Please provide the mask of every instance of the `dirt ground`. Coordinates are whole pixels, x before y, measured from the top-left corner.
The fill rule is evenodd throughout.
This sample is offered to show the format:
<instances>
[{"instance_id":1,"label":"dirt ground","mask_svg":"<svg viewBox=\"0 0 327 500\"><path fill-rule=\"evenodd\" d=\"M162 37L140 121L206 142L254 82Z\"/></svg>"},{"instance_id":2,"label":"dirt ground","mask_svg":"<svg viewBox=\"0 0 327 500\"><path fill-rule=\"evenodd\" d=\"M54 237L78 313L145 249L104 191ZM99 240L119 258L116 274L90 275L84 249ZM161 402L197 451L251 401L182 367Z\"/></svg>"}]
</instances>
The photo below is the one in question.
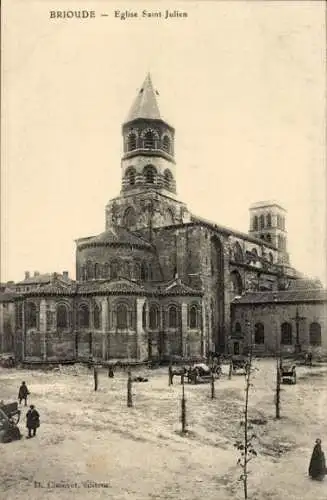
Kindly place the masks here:
<instances>
[{"instance_id":1,"label":"dirt ground","mask_svg":"<svg viewBox=\"0 0 327 500\"><path fill-rule=\"evenodd\" d=\"M233 445L242 432L241 423L244 399L244 376L236 375L229 381L225 365L222 378L216 382L216 398L210 399L210 384L186 385L188 435L181 436L180 408L181 386L177 378L169 388L166 368L137 372L149 378L149 382L133 384L133 408L126 408L126 373L118 371L113 379L108 378L106 370L99 373L99 390L94 392L93 375L86 367L76 366L50 372L0 369L0 398L7 402L16 400L19 384L25 379L31 394L29 403L35 404L41 416L41 425L35 438L26 440L25 418L26 410L23 406L20 425L23 436L21 441L1 445L0 496L1 500L14 500L23 498L64 500L73 498L151 500L216 500L243 499L243 490L239 478L241 471L237 463L239 453ZM253 427L257 437L254 445L259 455L250 463L249 500L327 500L327 479L322 482L311 481L306 474L315 438L320 437L327 453L326 403L327 385L327 366L298 368L298 383L294 386L284 384L282 392L281 421L274 420L275 363L271 360L256 360L250 399L250 415L267 422Z\"/></svg>"}]
</instances>

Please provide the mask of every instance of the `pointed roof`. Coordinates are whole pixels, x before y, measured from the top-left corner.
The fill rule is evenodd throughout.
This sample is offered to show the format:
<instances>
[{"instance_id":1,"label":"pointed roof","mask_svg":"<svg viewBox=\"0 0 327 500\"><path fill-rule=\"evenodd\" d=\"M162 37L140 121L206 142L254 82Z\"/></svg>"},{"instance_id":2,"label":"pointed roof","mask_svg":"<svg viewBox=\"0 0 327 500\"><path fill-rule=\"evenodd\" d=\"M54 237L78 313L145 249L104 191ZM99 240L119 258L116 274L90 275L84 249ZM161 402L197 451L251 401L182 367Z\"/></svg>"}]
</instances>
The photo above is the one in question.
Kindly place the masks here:
<instances>
[{"instance_id":1,"label":"pointed roof","mask_svg":"<svg viewBox=\"0 0 327 500\"><path fill-rule=\"evenodd\" d=\"M125 123L141 118L148 119L155 119L159 120L162 119L159 109L156 96L160 94L154 89L151 78L150 73L148 73L141 88L140 89L136 98L130 110Z\"/></svg>"}]
</instances>

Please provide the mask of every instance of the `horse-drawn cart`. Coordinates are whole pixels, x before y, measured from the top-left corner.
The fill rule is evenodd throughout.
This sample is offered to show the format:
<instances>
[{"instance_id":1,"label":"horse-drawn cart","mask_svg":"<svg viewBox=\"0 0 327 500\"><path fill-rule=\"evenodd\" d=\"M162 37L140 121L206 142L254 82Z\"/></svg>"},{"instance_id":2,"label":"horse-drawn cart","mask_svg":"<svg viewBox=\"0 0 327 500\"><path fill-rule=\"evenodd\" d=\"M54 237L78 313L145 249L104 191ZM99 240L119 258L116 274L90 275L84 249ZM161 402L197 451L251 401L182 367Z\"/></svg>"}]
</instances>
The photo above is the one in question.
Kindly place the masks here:
<instances>
[{"instance_id":1,"label":"horse-drawn cart","mask_svg":"<svg viewBox=\"0 0 327 500\"><path fill-rule=\"evenodd\" d=\"M18 408L18 402L6 404L0 403L0 442L5 443L21 439L21 434L18 425L19 420L21 412Z\"/></svg>"},{"instance_id":2,"label":"horse-drawn cart","mask_svg":"<svg viewBox=\"0 0 327 500\"><path fill-rule=\"evenodd\" d=\"M248 363L248 358L245 356L240 355L236 356L232 356L232 359L231 359L233 371L235 373L240 373L240 372L244 374L246 373L246 371Z\"/></svg>"},{"instance_id":3,"label":"horse-drawn cart","mask_svg":"<svg viewBox=\"0 0 327 500\"><path fill-rule=\"evenodd\" d=\"M281 380L282 384L296 384L296 367L293 363L293 365L287 364L289 365L284 365L282 364L280 368Z\"/></svg>"}]
</instances>

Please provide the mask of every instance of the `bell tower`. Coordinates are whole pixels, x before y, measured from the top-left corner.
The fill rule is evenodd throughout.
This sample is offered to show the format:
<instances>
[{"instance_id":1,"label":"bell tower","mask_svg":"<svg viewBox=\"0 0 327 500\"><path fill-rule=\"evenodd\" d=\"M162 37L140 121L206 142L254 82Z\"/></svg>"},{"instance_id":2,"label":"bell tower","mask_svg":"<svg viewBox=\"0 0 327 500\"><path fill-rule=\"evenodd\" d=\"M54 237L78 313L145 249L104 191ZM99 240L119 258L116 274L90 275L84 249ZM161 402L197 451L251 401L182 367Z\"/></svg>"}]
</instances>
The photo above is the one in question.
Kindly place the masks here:
<instances>
[{"instance_id":1,"label":"bell tower","mask_svg":"<svg viewBox=\"0 0 327 500\"><path fill-rule=\"evenodd\" d=\"M158 92L154 88L149 73L138 93L122 128L123 141L122 174L122 185L121 194L128 192L138 192L151 189L163 192L170 197L176 195L175 165L174 154L174 140L175 130L161 117L157 101Z\"/></svg>"},{"instance_id":2,"label":"bell tower","mask_svg":"<svg viewBox=\"0 0 327 500\"><path fill-rule=\"evenodd\" d=\"M286 210L275 201L265 201L252 204L250 208L250 227L249 234L257 238L261 239L266 243L270 244L277 248L279 253L278 258L279 264L289 264L289 255L287 251L287 234L285 221L286 219Z\"/></svg>"},{"instance_id":3,"label":"bell tower","mask_svg":"<svg viewBox=\"0 0 327 500\"><path fill-rule=\"evenodd\" d=\"M189 222L191 217L185 204L179 201L176 192L175 134L175 130L162 116L159 109L157 98L159 94L154 87L149 73L143 83L122 126L123 148L121 163L121 185L120 196L110 201L106 207L106 229L116 225L124 227L132 231L139 231L148 228L148 234L152 235L152 229L157 227L168 226Z\"/></svg>"}]
</instances>

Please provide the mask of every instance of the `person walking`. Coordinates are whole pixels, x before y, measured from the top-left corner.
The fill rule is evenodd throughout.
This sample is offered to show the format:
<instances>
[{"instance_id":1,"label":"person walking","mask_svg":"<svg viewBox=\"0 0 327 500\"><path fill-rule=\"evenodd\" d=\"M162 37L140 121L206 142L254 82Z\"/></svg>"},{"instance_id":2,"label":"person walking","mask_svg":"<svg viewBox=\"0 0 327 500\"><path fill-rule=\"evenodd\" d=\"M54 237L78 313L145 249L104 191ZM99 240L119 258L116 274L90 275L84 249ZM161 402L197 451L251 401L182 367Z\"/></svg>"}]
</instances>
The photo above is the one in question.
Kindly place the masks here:
<instances>
[{"instance_id":1,"label":"person walking","mask_svg":"<svg viewBox=\"0 0 327 500\"><path fill-rule=\"evenodd\" d=\"M34 405L31 405L26 415L26 426L28 430L28 438L34 437L36 434L36 430L40 425L40 417Z\"/></svg>"},{"instance_id":2,"label":"person walking","mask_svg":"<svg viewBox=\"0 0 327 500\"><path fill-rule=\"evenodd\" d=\"M326 469L325 456L321 446L321 439L316 439L315 445L312 454L309 466L309 476L314 480L322 480L326 474Z\"/></svg>"},{"instance_id":3,"label":"person walking","mask_svg":"<svg viewBox=\"0 0 327 500\"><path fill-rule=\"evenodd\" d=\"M19 389L18 397L19 401L19 404L21 404L24 399L25 402L25 406L27 406L27 397L30 393L26 385L25 381L23 381Z\"/></svg>"}]
</instances>

